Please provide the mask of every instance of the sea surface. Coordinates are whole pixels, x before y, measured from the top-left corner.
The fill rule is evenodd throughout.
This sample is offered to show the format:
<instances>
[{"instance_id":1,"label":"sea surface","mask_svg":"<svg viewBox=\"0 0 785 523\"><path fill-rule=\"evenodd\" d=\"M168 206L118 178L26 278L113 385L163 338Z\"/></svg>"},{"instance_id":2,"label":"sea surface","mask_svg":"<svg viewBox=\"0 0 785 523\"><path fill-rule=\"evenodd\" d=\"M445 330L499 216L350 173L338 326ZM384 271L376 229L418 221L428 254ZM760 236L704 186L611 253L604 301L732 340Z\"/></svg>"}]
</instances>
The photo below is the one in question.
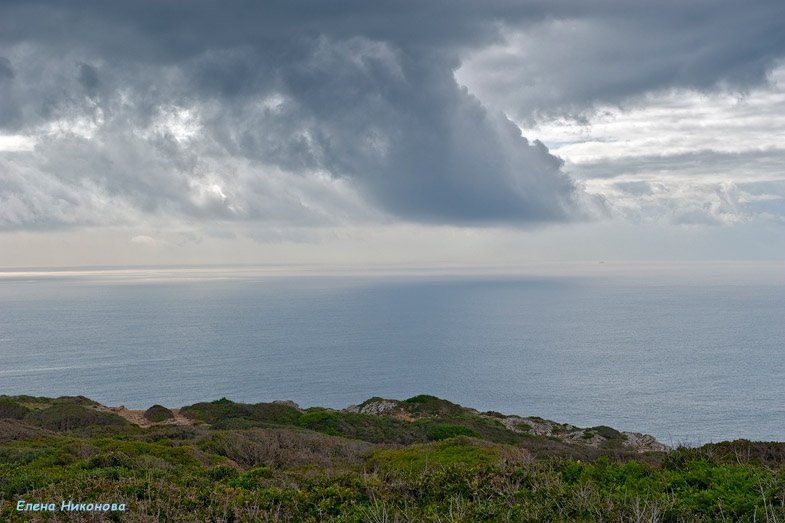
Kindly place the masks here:
<instances>
[{"instance_id":1,"label":"sea surface","mask_svg":"<svg viewBox=\"0 0 785 523\"><path fill-rule=\"evenodd\" d=\"M290 399L304 406L343 408L374 396L401 399L429 393L475 409L542 417L581 426L609 425L616 429L650 433L666 444L694 444L738 438L785 441L785 286L781 282L655 281L588 276L484 276L470 275L322 276L238 275L206 278L112 277L70 273L41 275L19 273L0 279L0 394L48 396L83 395L108 405L144 409L156 403L174 407L226 397L236 401L255 402Z\"/></svg>"}]
</instances>

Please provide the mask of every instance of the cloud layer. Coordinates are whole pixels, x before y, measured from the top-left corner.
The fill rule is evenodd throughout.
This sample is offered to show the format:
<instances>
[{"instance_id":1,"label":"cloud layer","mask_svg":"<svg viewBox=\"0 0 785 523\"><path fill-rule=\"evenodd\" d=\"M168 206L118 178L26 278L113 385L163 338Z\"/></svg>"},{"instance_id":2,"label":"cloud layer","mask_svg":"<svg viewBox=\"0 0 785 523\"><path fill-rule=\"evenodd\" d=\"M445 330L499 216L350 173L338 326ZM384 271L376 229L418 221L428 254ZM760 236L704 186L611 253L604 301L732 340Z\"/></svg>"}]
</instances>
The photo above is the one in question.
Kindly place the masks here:
<instances>
[{"instance_id":1,"label":"cloud layer","mask_svg":"<svg viewBox=\"0 0 785 523\"><path fill-rule=\"evenodd\" d=\"M554 2L548 17L530 27L502 23L503 39L467 55L458 76L484 99L507 108L517 120L530 122L540 116L571 116L579 119L593 113L598 105L635 103L641 96L654 91L686 88L702 91L726 88L746 90L765 81L768 73L785 54L785 34L781 29L781 22L785 17L785 5L777 1L757 2L754 6L726 0L707 2L617 2Z\"/></svg>"},{"instance_id":2,"label":"cloud layer","mask_svg":"<svg viewBox=\"0 0 785 523\"><path fill-rule=\"evenodd\" d=\"M644 207L660 193L657 184L645 179L622 179L599 190L595 179L609 178L614 165L596 164L603 174L594 177L564 161L534 138L526 139L512 119L530 125L558 116L589 122L603 106L638 104L649 94L672 90L755 90L785 54L785 36L781 30L785 7L781 2L761 2L752 7L732 2L617 2L544 1L314 2L235 2L229 7L214 1L196 1L177 6L142 0L128 3L31 1L5 2L0 7L0 211L0 229L11 230L133 224L198 223L207 228L238 222L297 227L402 221L431 224L520 226L587 219L608 208L628 210L630 198L645 212L662 212L662 206ZM736 182L718 190L728 202L746 202L756 191Z\"/></svg>"},{"instance_id":3,"label":"cloud layer","mask_svg":"<svg viewBox=\"0 0 785 523\"><path fill-rule=\"evenodd\" d=\"M488 20L473 21L466 6L453 16L448 28L435 29L406 5L385 8L346 3L329 8L247 3L225 10L216 3L192 4L175 12L156 3L63 5L35 3L4 4L2 18L15 22L3 32L4 55L0 61L0 124L6 135L35 140L34 150L6 151L0 160L0 227L7 229L131 223L146 220L248 220L295 224L318 224L392 217L428 223L520 223L562 221L582 216L581 192L561 169L561 162L538 142L529 142L502 113L491 111L456 82L453 71L459 66L458 48L494 38L496 31ZM449 11L437 2L434 13Z\"/></svg>"},{"instance_id":4,"label":"cloud layer","mask_svg":"<svg viewBox=\"0 0 785 523\"><path fill-rule=\"evenodd\" d=\"M783 225L785 221L785 150L781 138L785 132L785 67L780 66L770 73L767 84L739 93L720 92L706 93L683 89L648 94L641 104L623 110L608 105L581 123L562 118L540 122L535 128L525 130L554 145L553 152L566 160L573 175L582 181L587 191L604 195L616 214L632 222L730 225L755 221Z\"/></svg>"}]
</instances>

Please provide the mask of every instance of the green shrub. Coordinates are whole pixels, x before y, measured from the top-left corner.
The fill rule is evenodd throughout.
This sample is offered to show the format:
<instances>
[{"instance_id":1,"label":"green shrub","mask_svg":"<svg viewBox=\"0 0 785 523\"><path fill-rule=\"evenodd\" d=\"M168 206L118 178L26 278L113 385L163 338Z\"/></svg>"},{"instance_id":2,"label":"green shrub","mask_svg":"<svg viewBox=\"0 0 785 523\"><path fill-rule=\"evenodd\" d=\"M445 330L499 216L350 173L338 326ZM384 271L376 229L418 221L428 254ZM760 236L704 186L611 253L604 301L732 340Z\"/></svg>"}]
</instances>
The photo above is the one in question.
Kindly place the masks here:
<instances>
[{"instance_id":1,"label":"green shrub","mask_svg":"<svg viewBox=\"0 0 785 523\"><path fill-rule=\"evenodd\" d=\"M311 408L300 416L298 423L301 427L335 436L340 436L375 443L392 443L407 444L415 442L424 442L428 440L424 426L419 424L404 421L388 416L377 416L364 414L346 413L317 408Z\"/></svg>"},{"instance_id":2,"label":"green shrub","mask_svg":"<svg viewBox=\"0 0 785 523\"><path fill-rule=\"evenodd\" d=\"M26 414L30 412L30 409L6 397L0 397L0 418L20 420L24 418Z\"/></svg>"},{"instance_id":3,"label":"green shrub","mask_svg":"<svg viewBox=\"0 0 785 523\"><path fill-rule=\"evenodd\" d=\"M369 459L368 464L386 470L421 470L431 466L450 466L457 465L471 467L492 463L498 460L498 448L478 440L471 439L464 436L454 438L433 443L411 445L403 449L395 450L385 449L373 453Z\"/></svg>"},{"instance_id":4,"label":"green shrub","mask_svg":"<svg viewBox=\"0 0 785 523\"><path fill-rule=\"evenodd\" d=\"M620 438L622 435L622 433L610 427L606 426L598 426L587 429L606 439L611 440Z\"/></svg>"},{"instance_id":5,"label":"green shrub","mask_svg":"<svg viewBox=\"0 0 785 523\"><path fill-rule=\"evenodd\" d=\"M243 468L250 468L264 466L274 468L316 467L331 468L339 464L344 465L351 464L360 465L373 447L370 443L339 438L307 431L297 431L281 429L255 429L243 431L224 431L212 433L199 447L208 453L220 455L231 460Z\"/></svg>"},{"instance_id":6,"label":"green shrub","mask_svg":"<svg viewBox=\"0 0 785 523\"><path fill-rule=\"evenodd\" d=\"M250 418L257 421L274 424L289 425L297 424L302 414L297 408L285 404L275 403L259 403L250 406Z\"/></svg>"},{"instance_id":7,"label":"green shrub","mask_svg":"<svg viewBox=\"0 0 785 523\"><path fill-rule=\"evenodd\" d=\"M481 438L480 434L473 430L461 425L443 424L437 424L432 426L428 432L428 436L430 440L438 441L459 436L467 436L480 439Z\"/></svg>"},{"instance_id":8,"label":"green shrub","mask_svg":"<svg viewBox=\"0 0 785 523\"><path fill-rule=\"evenodd\" d=\"M231 466L221 464L223 465L218 465L209 469L207 475L212 481L216 481L231 480L238 477L238 473L237 469Z\"/></svg>"},{"instance_id":9,"label":"green shrub","mask_svg":"<svg viewBox=\"0 0 785 523\"><path fill-rule=\"evenodd\" d=\"M185 406L180 409L180 413L184 416L190 419L207 423L212 424L232 418L240 418L248 416L250 411L247 405L233 402L225 397L209 403L205 402L199 403L189 406Z\"/></svg>"},{"instance_id":10,"label":"green shrub","mask_svg":"<svg viewBox=\"0 0 785 523\"><path fill-rule=\"evenodd\" d=\"M100 404L95 401L80 395L81 396L63 396L56 398L52 401L52 405L68 405L91 406L99 406Z\"/></svg>"},{"instance_id":11,"label":"green shrub","mask_svg":"<svg viewBox=\"0 0 785 523\"><path fill-rule=\"evenodd\" d=\"M448 416L461 416L467 411L464 407L431 395L419 395L402 401L400 404L405 410L414 415L437 416L443 417Z\"/></svg>"},{"instance_id":12,"label":"green shrub","mask_svg":"<svg viewBox=\"0 0 785 523\"><path fill-rule=\"evenodd\" d=\"M233 402L225 398L209 403L199 403L180 409L181 414L191 419L207 423L217 429L236 429L277 425L293 425L298 423L301 413L298 409L288 405L273 403L260 403L251 405Z\"/></svg>"},{"instance_id":13,"label":"green shrub","mask_svg":"<svg viewBox=\"0 0 785 523\"><path fill-rule=\"evenodd\" d=\"M165 407L156 404L151 407L145 411L144 416L146 419L152 422L163 422L169 420L174 419L174 415L172 411Z\"/></svg>"},{"instance_id":14,"label":"green shrub","mask_svg":"<svg viewBox=\"0 0 785 523\"><path fill-rule=\"evenodd\" d=\"M0 463L4 463L18 465L25 465L34 461L49 453L49 450L44 448L33 448L2 446L4 447L0 447Z\"/></svg>"},{"instance_id":15,"label":"green shrub","mask_svg":"<svg viewBox=\"0 0 785 523\"><path fill-rule=\"evenodd\" d=\"M83 406L78 402L64 402L41 410L30 412L25 416L25 420L49 430L60 431L65 431L89 427L122 427L130 425L127 421L121 417L114 414L99 411Z\"/></svg>"},{"instance_id":16,"label":"green shrub","mask_svg":"<svg viewBox=\"0 0 785 523\"><path fill-rule=\"evenodd\" d=\"M204 428L184 425L157 425L149 428L143 434L144 441L154 442L162 440L175 440L179 441L192 440L205 433Z\"/></svg>"},{"instance_id":17,"label":"green shrub","mask_svg":"<svg viewBox=\"0 0 785 523\"><path fill-rule=\"evenodd\" d=\"M104 453L96 455L90 458L85 465L87 469L120 467L125 468L132 468L132 462L127 455L121 452L112 452L110 453Z\"/></svg>"},{"instance_id":18,"label":"green shrub","mask_svg":"<svg viewBox=\"0 0 785 523\"><path fill-rule=\"evenodd\" d=\"M268 467L254 467L249 470L238 477L227 482L230 486L242 488L250 490L264 486L273 475L272 469Z\"/></svg>"}]
</instances>

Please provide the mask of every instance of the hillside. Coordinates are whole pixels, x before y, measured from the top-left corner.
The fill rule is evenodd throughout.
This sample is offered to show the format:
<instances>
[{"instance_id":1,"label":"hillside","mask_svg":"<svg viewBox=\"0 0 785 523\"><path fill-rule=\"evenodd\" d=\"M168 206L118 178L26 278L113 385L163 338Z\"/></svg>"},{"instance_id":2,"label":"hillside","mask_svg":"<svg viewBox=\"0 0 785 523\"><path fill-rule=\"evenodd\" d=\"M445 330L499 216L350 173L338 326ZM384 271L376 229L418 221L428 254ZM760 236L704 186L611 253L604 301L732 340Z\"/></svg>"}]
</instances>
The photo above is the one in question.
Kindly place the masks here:
<instances>
[{"instance_id":1,"label":"hillside","mask_svg":"<svg viewBox=\"0 0 785 523\"><path fill-rule=\"evenodd\" d=\"M145 412L105 406L83 397L44 398L25 396L0 396L0 519L11 521L637 521L783 521L785 517L785 445L778 443L731 442L671 450L646 435L620 432L605 426L582 428L537 418L478 411L423 394L403 401L375 398L340 411L321 408L301 409L292 402L245 404L224 399L171 409L156 404Z\"/></svg>"}]
</instances>

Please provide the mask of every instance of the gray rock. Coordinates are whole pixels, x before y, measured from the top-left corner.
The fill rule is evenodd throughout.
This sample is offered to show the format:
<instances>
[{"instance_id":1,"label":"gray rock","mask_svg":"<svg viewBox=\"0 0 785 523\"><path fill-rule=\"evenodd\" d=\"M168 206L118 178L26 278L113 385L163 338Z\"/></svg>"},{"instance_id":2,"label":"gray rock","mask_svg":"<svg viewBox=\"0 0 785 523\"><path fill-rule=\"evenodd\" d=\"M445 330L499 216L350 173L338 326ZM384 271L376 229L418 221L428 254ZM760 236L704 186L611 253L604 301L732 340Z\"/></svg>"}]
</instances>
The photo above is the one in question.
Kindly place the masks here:
<instances>
[{"instance_id":1,"label":"gray rock","mask_svg":"<svg viewBox=\"0 0 785 523\"><path fill-rule=\"evenodd\" d=\"M358 411L363 414L380 415L389 415L399 409L399 402L395 400L381 400L368 403Z\"/></svg>"},{"instance_id":2,"label":"gray rock","mask_svg":"<svg viewBox=\"0 0 785 523\"><path fill-rule=\"evenodd\" d=\"M669 451L670 447L657 441L653 436L646 434L631 432L623 432L622 434L626 437L625 446L638 450L639 452L656 451Z\"/></svg>"}]
</instances>

